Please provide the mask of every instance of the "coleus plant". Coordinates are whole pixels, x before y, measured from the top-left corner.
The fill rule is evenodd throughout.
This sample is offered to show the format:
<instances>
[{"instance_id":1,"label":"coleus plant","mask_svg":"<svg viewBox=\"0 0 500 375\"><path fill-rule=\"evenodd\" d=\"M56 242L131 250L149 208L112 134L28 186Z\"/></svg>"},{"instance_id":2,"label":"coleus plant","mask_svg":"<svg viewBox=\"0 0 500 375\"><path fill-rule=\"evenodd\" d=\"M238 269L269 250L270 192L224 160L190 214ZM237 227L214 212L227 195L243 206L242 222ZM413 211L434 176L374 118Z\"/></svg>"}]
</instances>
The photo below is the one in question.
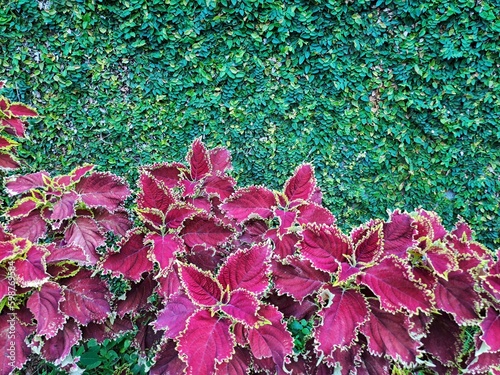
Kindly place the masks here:
<instances>
[{"instance_id":1,"label":"coleus plant","mask_svg":"<svg viewBox=\"0 0 500 375\"><path fill-rule=\"evenodd\" d=\"M19 163L15 155L14 148L19 144L12 138L25 138L25 118L30 117L37 117L38 115L34 109L22 103L16 102L12 102L5 97L0 95L0 169L8 170L12 170L19 167ZM4 87L5 83L4 81L0 81L0 90Z\"/></svg>"}]
</instances>

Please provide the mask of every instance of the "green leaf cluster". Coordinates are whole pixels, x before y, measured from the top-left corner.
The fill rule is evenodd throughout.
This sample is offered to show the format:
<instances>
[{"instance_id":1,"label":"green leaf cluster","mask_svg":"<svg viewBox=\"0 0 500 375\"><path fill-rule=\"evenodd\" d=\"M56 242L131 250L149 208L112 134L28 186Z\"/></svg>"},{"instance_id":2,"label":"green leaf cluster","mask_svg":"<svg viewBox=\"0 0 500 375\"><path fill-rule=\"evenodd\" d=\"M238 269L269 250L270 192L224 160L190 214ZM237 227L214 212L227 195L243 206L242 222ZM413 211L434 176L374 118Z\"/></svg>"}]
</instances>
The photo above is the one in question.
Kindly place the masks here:
<instances>
[{"instance_id":1,"label":"green leaf cluster","mask_svg":"<svg viewBox=\"0 0 500 375\"><path fill-rule=\"evenodd\" d=\"M181 158L192 139L202 135L208 146L225 146L234 150L235 177L244 184L259 183L278 188L284 181L289 171L302 162L313 162L327 205L346 229L374 217L385 217L386 208L413 209L420 206L437 212L449 227L459 214L478 231L477 238L490 247L499 247L500 135L499 111L500 9L494 0L410 0L345 1L273 0L49 0L38 1L19 0L6 3L0 15L0 77L7 79L18 100L31 103L43 115L28 128L29 137L18 150L27 171L42 170L63 173L86 161L136 181L136 165Z\"/></svg>"}]
</instances>

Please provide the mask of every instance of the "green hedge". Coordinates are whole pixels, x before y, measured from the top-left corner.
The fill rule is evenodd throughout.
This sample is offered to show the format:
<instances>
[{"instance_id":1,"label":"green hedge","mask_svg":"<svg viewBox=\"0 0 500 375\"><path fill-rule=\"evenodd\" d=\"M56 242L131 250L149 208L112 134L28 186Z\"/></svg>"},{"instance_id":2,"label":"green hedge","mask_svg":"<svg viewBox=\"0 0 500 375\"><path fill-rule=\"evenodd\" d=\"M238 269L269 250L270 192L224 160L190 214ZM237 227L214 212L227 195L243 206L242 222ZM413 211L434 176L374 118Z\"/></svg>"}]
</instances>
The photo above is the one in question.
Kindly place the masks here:
<instances>
[{"instance_id":1,"label":"green hedge","mask_svg":"<svg viewBox=\"0 0 500 375\"><path fill-rule=\"evenodd\" d=\"M500 10L495 1L389 0L384 1L168 0L20 0L7 2L0 14L0 76L11 83L9 97L31 103L44 116L29 128L30 138L24 142L18 153L26 161L25 172L43 169L63 173L86 161L136 181L136 165L181 158L194 138L201 135L208 146L225 146L232 150L236 176L242 184L260 183L279 188L296 165L305 161L313 163L328 206L345 229L373 217L385 217L387 208L413 209L419 206L438 212L448 226L461 214L476 230L478 239L492 248L499 247L500 135L499 104Z\"/></svg>"}]
</instances>

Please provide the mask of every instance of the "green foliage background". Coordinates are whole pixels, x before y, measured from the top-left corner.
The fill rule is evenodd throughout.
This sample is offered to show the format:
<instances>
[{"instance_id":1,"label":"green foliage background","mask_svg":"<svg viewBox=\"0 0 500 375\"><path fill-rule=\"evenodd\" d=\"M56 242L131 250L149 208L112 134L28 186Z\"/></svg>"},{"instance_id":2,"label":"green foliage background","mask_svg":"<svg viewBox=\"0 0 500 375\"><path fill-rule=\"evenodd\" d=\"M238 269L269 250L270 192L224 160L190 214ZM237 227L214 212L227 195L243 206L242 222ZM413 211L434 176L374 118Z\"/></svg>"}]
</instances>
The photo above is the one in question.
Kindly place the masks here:
<instances>
[{"instance_id":1,"label":"green foliage background","mask_svg":"<svg viewBox=\"0 0 500 375\"><path fill-rule=\"evenodd\" d=\"M260 184L279 189L298 164L312 161L328 206L345 229L375 217L385 217L387 208L435 210L450 227L460 214L476 230L478 239L493 249L500 245L500 116L500 8L497 1L387 0L370 1L254 0L10 0L0 8L0 76L10 84L9 97L32 104L44 116L30 124L29 137L18 152L26 162L24 172L44 169L61 174L86 161L125 177L135 186L138 165L181 159L193 139L201 135L209 147L224 146L232 150L235 176L241 185Z\"/></svg>"}]
</instances>

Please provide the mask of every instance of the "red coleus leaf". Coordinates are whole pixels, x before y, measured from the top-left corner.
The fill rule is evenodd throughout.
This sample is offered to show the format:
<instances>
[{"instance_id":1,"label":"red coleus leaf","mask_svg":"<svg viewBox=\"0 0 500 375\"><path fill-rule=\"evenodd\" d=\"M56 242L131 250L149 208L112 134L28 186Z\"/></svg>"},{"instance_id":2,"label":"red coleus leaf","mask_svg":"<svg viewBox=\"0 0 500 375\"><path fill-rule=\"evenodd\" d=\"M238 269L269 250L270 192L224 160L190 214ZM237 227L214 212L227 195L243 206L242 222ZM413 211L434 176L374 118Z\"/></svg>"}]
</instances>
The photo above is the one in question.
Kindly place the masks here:
<instances>
[{"instance_id":1,"label":"red coleus leaf","mask_svg":"<svg viewBox=\"0 0 500 375\"><path fill-rule=\"evenodd\" d=\"M390 222L384 223L383 227L384 241L384 250L386 254L392 254L402 258L406 258L408 249L415 245L414 235L416 231L413 218L407 214L396 210L390 215Z\"/></svg>"},{"instance_id":2,"label":"red coleus leaf","mask_svg":"<svg viewBox=\"0 0 500 375\"><path fill-rule=\"evenodd\" d=\"M153 317L151 312L143 315L135 321L136 325L139 329L133 340L133 344L139 351L139 353L145 356L152 348L156 348L161 342L162 332L158 332L154 330L152 326L149 323Z\"/></svg>"},{"instance_id":3,"label":"red coleus leaf","mask_svg":"<svg viewBox=\"0 0 500 375\"><path fill-rule=\"evenodd\" d=\"M17 143L7 138L0 136L0 150L5 151L7 151L11 149L12 147L17 145Z\"/></svg>"},{"instance_id":4,"label":"red coleus leaf","mask_svg":"<svg viewBox=\"0 0 500 375\"><path fill-rule=\"evenodd\" d=\"M83 327L82 328L83 337L85 340L94 339L99 343L101 343L106 339L114 339L119 335L133 330L133 325L131 319L114 318L112 323L110 319L106 319L103 323L90 322L87 326Z\"/></svg>"},{"instance_id":5,"label":"red coleus leaf","mask_svg":"<svg viewBox=\"0 0 500 375\"><path fill-rule=\"evenodd\" d=\"M431 308L430 298L426 293L423 287L415 282L410 280L408 270L394 258L385 258L378 264L372 267L365 269L363 273L358 276L358 282L368 287L380 298L380 302L383 308L391 312L395 312L403 308L412 313L416 313L419 309L425 312Z\"/></svg>"},{"instance_id":6,"label":"red coleus leaf","mask_svg":"<svg viewBox=\"0 0 500 375\"><path fill-rule=\"evenodd\" d=\"M175 339L181 332L185 330L187 321L198 308L193 304L188 296L184 294L174 294L172 298L166 301L165 306L158 314L157 318L153 325L155 330L165 330L164 337Z\"/></svg>"},{"instance_id":7,"label":"red coleus leaf","mask_svg":"<svg viewBox=\"0 0 500 375\"><path fill-rule=\"evenodd\" d=\"M432 245L425 250L425 256L427 260L428 265L434 270L435 274L441 277L446 279L449 272L452 271L456 271L458 268L458 264L455 256L449 248L445 246Z\"/></svg>"},{"instance_id":8,"label":"red coleus leaf","mask_svg":"<svg viewBox=\"0 0 500 375\"><path fill-rule=\"evenodd\" d=\"M344 350L352 345L357 336L358 330L368 318L368 305L364 296L358 290L344 290L338 287L324 289L329 296L329 300L326 306L320 310L318 314L321 319L320 324L314 329L314 336L317 344L316 350L327 356L331 355L335 349L340 349Z\"/></svg>"},{"instance_id":9,"label":"red coleus leaf","mask_svg":"<svg viewBox=\"0 0 500 375\"><path fill-rule=\"evenodd\" d=\"M481 322L480 326L483 333L480 338L489 347L488 351L493 352L500 352L500 313L493 307L489 307L485 319Z\"/></svg>"},{"instance_id":10,"label":"red coleus leaf","mask_svg":"<svg viewBox=\"0 0 500 375\"><path fill-rule=\"evenodd\" d=\"M184 245L181 239L177 235L171 234L162 235L155 233L149 233L145 239L145 243L151 243L151 260L158 263L161 271L165 271L170 269L173 261L177 258L175 255L183 251L184 251Z\"/></svg>"},{"instance_id":11,"label":"red coleus leaf","mask_svg":"<svg viewBox=\"0 0 500 375\"><path fill-rule=\"evenodd\" d=\"M329 226L335 223L335 218L331 212L327 209L315 203L308 202L301 205L296 208L298 212L297 220L300 225L305 225L311 223L315 223L319 225L323 224Z\"/></svg>"},{"instance_id":12,"label":"red coleus leaf","mask_svg":"<svg viewBox=\"0 0 500 375\"><path fill-rule=\"evenodd\" d=\"M180 163L173 163L171 164L155 164L151 166L142 168L143 171L147 171L153 176L164 183L166 187L172 188L179 185L181 178L182 173L187 167Z\"/></svg>"},{"instance_id":13,"label":"red coleus leaf","mask_svg":"<svg viewBox=\"0 0 500 375\"><path fill-rule=\"evenodd\" d=\"M21 119L15 118L3 118L5 119L1 119L1 125L6 127L5 131L10 134L23 138L25 137L25 124Z\"/></svg>"},{"instance_id":14,"label":"red coleus leaf","mask_svg":"<svg viewBox=\"0 0 500 375\"><path fill-rule=\"evenodd\" d=\"M98 208L93 210L94 216L94 220L102 227L107 231L113 232L116 235L121 236L125 236L126 232L131 228L132 222L130 221L128 212L125 210L119 209L111 213L104 208Z\"/></svg>"},{"instance_id":15,"label":"red coleus leaf","mask_svg":"<svg viewBox=\"0 0 500 375\"><path fill-rule=\"evenodd\" d=\"M378 221L373 221L364 226L362 226L354 230L351 234L351 239L354 246L354 259L356 264L360 263L361 264L367 265L379 259L383 251L383 223Z\"/></svg>"},{"instance_id":16,"label":"red coleus leaf","mask_svg":"<svg viewBox=\"0 0 500 375\"><path fill-rule=\"evenodd\" d=\"M110 173L104 173L98 172L86 177L82 178L77 184L75 188L76 192L80 194L81 199L88 207L104 207L112 212L119 207L130 194L130 191L125 181L118 177Z\"/></svg>"},{"instance_id":17,"label":"red coleus leaf","mask_svg":"<svg viewBox=\"0 0 500 375\"><path fill-rule=\"evenodd\" d=\"M108 254L103 263L103 269L105 270L112 271L113 276L123 275L127 279L136 282L140 280L143 273L151 271L153 268L153 263L149 260L147 255L149 251L150 246L144 243L145 236L137 230L129 233L130 234L119 243L119 252Z\"/></svg>"},{"instance_id":18,"label":"red coleus leaf","mask_svg":"<svg viewBox=\"0 0 500 375\"><path fill-rule=\"evenodd\" d=\"M97 248L105 244L105 238L94 220L88 217L77 217L68 227L64 235L65 239L67 243L81 247L88 258L91 264L95 264L98 260L99 256L96 251Z\"/></svg>"},{"instance_id":19,"label":"red coleus leaf","mask_svg":"<svg viewBox=\"0 0 500 375\"><path fill-rule=\"evenodd\" d=\"M231 292L228 297L228 301L221 306L220 309L230 316L234 320L250 327L258 326L259 322L263 324L263 320L257 316L257 310L259 306L259 301L255 295L244 289L239 289Z\"/></svg>"},{"instance_id":20,"label":"red coleus leaf","mask_svg":"<svg viewBox=\"0 0 500 375\"><path fill-rule=\"evenodd\" d=\"M0 152L0 169L9 170L16 169L20 167L20 165L13 154Z\"/></svg>"},{"instance_id":21,"label":"red coleus leaf","mask_svg":"<svg viewBox=\"0 0 500 375\"><path fill-rule=\"evenodd\" d=\"M30 212L37 208L37 200L32 197L27 197L17 201L14 206L6 212L6 215L10 216L11 218L22 217L29 215Z\"/></svg>"},{"instance_id":22,"label":"red coleus leaf","mask_svg":"<svg viewBox=\"0 0 500 375\"><path fill-rule=\"evenodd\" d=\"M16 279L20 286L25 287L36 287L40 286L48 280L50 276L46 271L46 262L45 258L47 255L47 251L45 248L37 246L27 245L28 249L25 258L18 259L14 261L15 273Z\"/></svg>"},{"instance_id":23,"label":"red coleus leaf","mask_svg":"<svg viewBox=\"0 0 500 375\"><path fill-rule=\"evenodd\" d=\"M184 227L180 233L186 245L190 247L197 245L203 245L209 247L215 247L227 241L232 234L232 231L227 227L219 223L219 221L213 218L202 216L204 215L199 215L185 222Z\"/></svg>"},{"instance_id":24,"label":"red coleus leaf","mask_svg":"<svg viewBox=\"0 0 500 375\"><path fill-rule=\"evenodd\" d=\"M314 171L312 165L308 164L304 164L296 168L293 176L286 182L284 190L286 196L290 202L297 200L308 200L313 193L316 187L316 180L314 176Z\"/></svg>"},{"instance_id":25,"label":"red coleus leaf","mask_svg":"<svg viewBox=\"0 0 500 375\"><path fill-rule=\"evenodd\" d=\"M159 285L157 292L164 298L168 299L174 294L178 293L181 288L181 283L178 275L177 268L175 262L172 269L167 272L165 276L161 275L158 277L156 279Z\"/></svg>"},{"instance_id":26,"label":"red coleus leaf","mask_svg":"<svg viewBox=\"0 0 500 375\"><path fill-rule=\"evenodd\" d=\"M32 242L37 242L38 239L45 237L47 230L47 225L41 216L41 213L39 209L37 209L30 212L27 216L18 218L13 220L8 224L8 228L15 236L24 238L28 239Z\"/></svg>"},{"instance_id":27,"label":"red coleus leaf","mask_svg":"<svg viewBox=\"0 0 500 375\"><path fill-rule=\"evenodd\" d=\"M77 322L82 325L86 325L92 321L103 321L109 315L110 311L109 300L111 296L105 282L96 277L92 277L92 272L81 269L75 276L68 279L63 282L63 288L65 300L61 301L61 311L73 318Z\"/></svg>"},{"instance_id":28,"label":"red coleus leaf","mask_svg":"<svg viewBox=\"0 0 500 375\"><path fill-rule=\"evenodd\" d=\"M63 299L62 290L58 283L52 282L48 282L42 285L40 290L35 291L29 298L27 302L27 306L33 314L37 322L37 327L36 331L37 335L45 335L45 338L50 338L56 335L57 331L60 330L66 321L66 316L60 311L60 303Z\"/></svg>"},{"instance_id":29,"label":"red coleus leaf","mask_svg":"<svg viewBox=\"0 0 500 375\"><path fill-rule=\"evenodd\" d=\"M81 247L73 245L67 246L57 246L53 243L48 245L49 254L47 255L46 262L49 263L56 263L62 261L68 261L75 262L82 265L88 264L89 262L88 258Z\"/></svg>"},{"instance_id":30,"label":"red coleus leaf","mask_svg":"<svg viewBox=\"0 0 500 375\"><path fill-rule=\"evenodd\" d=\"M290 334L286 328L286 324L282 322L283 316L276 307L269 305L262 305L257 313L271 323L263 325L248 330L248 342L253 356L259 359L271 357L276 365L276 369L283 369L287 356L291 355L293 350L293 340Z\"/></svg>"},{"instance_id":31,"label":"red coleus leaf","mask_svg":"<svg viewBox=\"0 0 500 375\"><path fill-rule=\"evenodd\" d=\"M37 117L38 113L32 108L24 104L20 103L12 103L8 108L10 112L12 112L13 115L17 117Z\"/></svg>"},{"instance_id":32,"label":"red coleus leaf","mask_svg":"<svg viewBox=\"0 0 500 375\"><path fill-rule=\"evenodd\" d=\"M427 330L426 335L422 340L425 350L440 361L443 365L451 366L456 363L460 354L462 344L461 335L461 328L453 319L450 315L446 313L434 314L433 319Z\"/></svg>"},{"instance_id":33,"label":"red coleus leaf","mask_svg":"<svg viewBox=\"0 0 500 375\"><path fill-rule=\"evenodd\" d=\"M74 321L70 320L62 329L58 331L57 335L45 341L41 351L42 354L45 359L56 364L60 364L65 357L71 352L71 348L79 342L82 336L81 330Z\"/></svg>"},{"instance_id":34,"label":"red coleus leaf","mask_svg":"<svg viewBox=\"0 0 500 375\"><path fill-rule=\"evenodd\" d=\"M223 173L232 168L231 163L231 157L230 153L227 149L223 148L216 148L209 150L210 162L212 166L212 169L214 173L216 172Z\"/></svg>"},{"instance_id":35,"label":"red coleus leaf","mask_svg":"<svg viewBox=\"0 0 500 375\"><path fill-rule=\"evenodd\" d=\"M179 269L179 275L186 292L193 302L199 305L209 307L217 305L222 299L222 288L219 282L213 278L209 272L203 271L193 266L180 264Z\"/></svg>"},{"instance_id":36,"label":"red coleus leaf","mask_svg":"<svg viewBox=\"0 0 500 375\"><path fill-rule=\"evenodd\" d=\"M299 244L299 248L303 256L311 261L314 266L318 269L333 273L337 270L340 262L345 261L345 255L352 254L352 246L348 237L341 233L340 229L333 227L312 225L303 230L303 239Z\"/></svg>"},{"instance_id":37,"label":"red coleus leaf","mask_svg":"<svg viewBox=\"0 0 500 375\"><path fill-rule=\"evenodd\" d=\"M187 365L187 374L193 375L198 374L210 375L215 373L216 365L228 360L233 356L235 343L234 338L230 331L230 321L226 319L221 319L216 316L212 316L209 311L201 310L193 314L189 320L185 332L179 338L177 349L182 359Z\"/></svg>"},{"instance_id":38,"label":"red coleus leaf","mask_svg":"<svg viewBox=\"0 0 500 375\"><path fill-rule=\"evenodd\" d=\"M241 249L229 256L221 268L217 277L223 289L229 288L229 290L244 289L256 294L259 294L265 291L269 282L267 276L270 269L269 262L270 248L266 245L259 244L253 246L249 249Z\"/></svg>"},{"instance_id":39,"label":"red coleus leaf","mask_svg":"<svg viewBox=\"0 0 500 375\"><path fill-rule=\"evenodd\" d=\"M94 169L94 165L88 164L76 168L67 175L56 176L53 180L54 185L60 187L65 188L76 182L80 181L82 177L90 171Z\"/></svg>"},{"instance_id":40,"label":"red coleus leaf","mask_svg":"<svg viewBox=\"0 0 500 375\"><path fill-rule=\"evenodd\" d=\"M9 278L10 278L10 272L4 268L0 268L0 301L2 301L4 297L8 295L9 290L9 286L11 286Z\"/></svg>"},{"instance_id":41,"label":"red coleus leaf","mask_svg":"<svg viewBox=\"0 0 500 375\"><path fill-rule=\"evenodd\" d=\"M301 301L306 297L317 291L322 285L330 280L330 275L323 271L314 268L309 260L300 260L296 258L289 258L285 264L283 264L277 261L272 263L275 288L281 294L287 294L295 298L296 300Z\"/></svg>"},{"instance_id":42,"label":"red coleus leaf","mask_svg":"<svg viewBox=\"0 0 500 375\"><path fill-rule=\"evenodd\" d=\"M453 271L448 274L448 279L446 280L439 278L435 290L435 299L437 307L453 315L459 325L476 323L479 318L476 311L476 307L481 303L481 298L474 289L475 281L469 273L460 271Z\"/></svg>"},{"instance_id":43,"label":"red coleus leaf","mask_svg":"<svg viewBox=\"0 0 500 375\"><path fill-rule=\"evenodd\" d=\"M401 313L393 313L387 312L377 306L378 302L375 300L370 300L370 310L369 319L365 324L361 326L360 330L368 340L368 350L373 354L379 356L388 356L397 361L405 365L409 365L411 363L415 363L418 352L417 348L422 344L419 341L411 337L409 331L409 322L406 315Z\"/></svg>"},{"instance_id":44,"label":"red coleus leaf","mask_svg":"<svg viewBox=\"0 0 500 375\"><path fill-rule=\"evenodd\" d=\"M34 326L25 324L27 323L22 319L28 314L16 312L17 313L4 313L0 314L0 351L3 358L0 362L0 374L5 375L11 374L14 368L21 369L27 361L28 357L31 353L31 348L29 348L26 342L27 337L34 331Z\"/></svg>"},{"instance_id":45,"label":"red coleus leaf","mask_svg":"<svg viewBox=\"0 0 500 375\"><path fill-rule=\"evenodd\" d=\"M199 138L192 143L191 148L187 155L186 159L190 165L191 174L191 178L195 180L199 180L206 176L210 173L212 169L210 161L210 157L208 151L203 143Z\"/></svg>"},{"instance_id":46,"label":"red coleus leaf","mask_svg":"<svg viewBox=\"0 0 500 375\"><path fill-rule=\"evenodd\" d=\"M164 186L164 184L149 174L143 172L140 177L140 189L137 200L137 205L140 210L150 208L159 210L161 212L165 213L172 204L176 201L168 187Z\"/></svg>"},{"instance_id":47,"label":"red coleus leaf","mask_svg":"<svg viewBox=\"0 0 500 375\"><path fill-rule=\"evenodd\" d=\"M157 284L155 280L154 281L150 274L149 276L144 278L141 282L132 285L130 290L126 294L126 298L123 300L118 300L116 304L116 310L119 317L123 318L127 313L131 313L133 316L137 316L144 310L151 306L147 299L152 295L155 288Z\"/></svg>"},{"instance_id":48,"label":"red coleus leaf","mask_svg":"<svg viewBox=\"0 0 500 375\"><path fill-rule=\"evenodd\" d=\"M179 204L172 207L168 211L165 216L164 223L167 228L177 229L183 224L185 220L190 218L194 216L199 210L193 206L186 204Z\"/></svg>"},{"instance_id":49,"label":"red coleus leaf","mask_svg":"<svg viewBox=\"0 0 500 375\"><path fill-rule=\"evenodd\" d=\"M210 195L216 195L222 200L226 199L231 196L235 192L234 188L237 182L231 177L227 176L208 176L205 180L204 184L204 188L206 192Z\"/></svg>"},{"instance_id":50,"label":"red coleus leaf","mask_svg":"<svg viewBox=\"0 0 500 375\"><path fill-rule=\"evenodd\" d=\"M10 258L11 259L15 258L15 256L19 251L14 241L6 242L7 241L3 242L0 242L0 262L2 262Z\"/></svg>"},{"instance_id":51,"label":"red coleus leaf","mask_svg":"<svg viewBox=\"0 0 500 375\"><path fill-rule=\"evenodd\" d=\"M236 346L233 356L228 361L224 361L218 365L217 364L216 375L247 375L249 372L249 366L251 363L251 358L248 350Z\"/></svg>"},{"instance_id":52,"label":"red coleus leaf","mask_svg":"<svg viewBox=\"0 0 500 375\"><path fill-rule=\"evenodd\" d=\"M276 200L273 192L263 187L252 186L248 188L236 191L221 207L227 214L231 218L240 223L250 218L254 218L259 217L266 220L272 216L272 207L276 205Z\"/></svg>"},{"instance_id":53,"label":"red coleus leaf","mask_svg":"<svg viewBox=\"0 0 500 375\"><path fill-rule=\"evenodd\" d=\"M175 343L172 339L162 343L162 344L159 350L156 354L154 359L155 363L151 368L149 372L150 375L182 374L186 373L185 372L186 366L184 362L179 358L179 354L175 349Z\"/></svg>"},{"instance_id":54,"label":"red coleus leaf","mask_svg":"<svg viewBox=\"0 0 500 375\"><path fill-rule=\"evenodd\" d=\"M277 209L274 212L275 216L278 217L280 224L278 228L278 232L280 236L282 236L288 232L289 228L291 228L293 225L295 221L297 215L297 211L285 211Z\"/></svg>"},{"instance_id":55,"label":"red coleus leaf","mask_svg":"<svg viewBox=\"0 0 500 375\"><path fill-rule=\"evenodd\" d=\"M60 198L54 205L52 209L52 213L50 216L50 220L63 220L71 218L75 215L75 204L79 197L74 191L70 191L63 194Z\"/></svg>"},{"instance_id":56,"label":"red coleus leaf","mask_svg":"<svg viewBox=\"0 0 500 375\"><path fill-rule=\"evenodd\" d=\"M433 242L438 240L442 240L446 236L447 232L441 223L441 220L438 215L434 212L427 211L420 209L415 212L418 214L417 221L417 239L424 237L429 237Z\"/></svg>"},{"instance_id":57,"label":"red coleus leaf","mask_svg":"<svg viewBox=\"0 0 500 375\"><path fill-rule=\"evenodd\" d=\"M272 240L274 244L274 255L279 259L283 259L291 256L295 253L297 245L299 241L299 236L295 233L288 233L280 237L276 229L271 229L266 233L266 237Z\"/></svg>"},{"instance_id":58,"label":"red coleus leaf","mask_svg":"<svg viewBox=\"0 0 500 375\"><path fill-rule=\"evenodd\" d=\"M15 195L23 193L36 188L44 187L46 183L44 182L50 177L48 173L44 171L25 175L18 176L14 176L7 179L5 184L7 192L11 195Z\"/></svg>"}]
</instances>

